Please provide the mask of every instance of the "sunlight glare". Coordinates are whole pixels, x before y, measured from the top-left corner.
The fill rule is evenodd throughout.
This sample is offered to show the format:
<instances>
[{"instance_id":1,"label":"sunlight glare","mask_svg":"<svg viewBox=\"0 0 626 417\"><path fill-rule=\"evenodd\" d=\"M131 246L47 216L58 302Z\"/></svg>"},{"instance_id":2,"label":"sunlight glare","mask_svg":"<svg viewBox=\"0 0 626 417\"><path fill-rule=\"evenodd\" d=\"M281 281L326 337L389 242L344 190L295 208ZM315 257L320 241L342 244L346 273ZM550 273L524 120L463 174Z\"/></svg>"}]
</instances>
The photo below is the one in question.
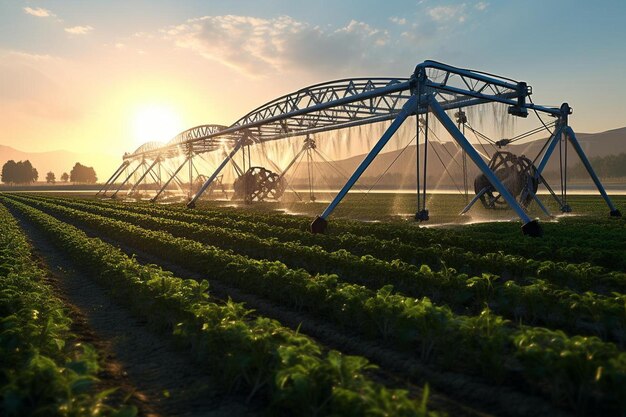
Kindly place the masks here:
<instances>
[{"instance_id":1,"label":"sunlight glare","mask_svg":"<svg viewBox=\"0 0 626 417\"><path fill-rule=\"evenodd\" d=\"M138 145L151 141L157 141L164 142L168 141L183 130L181 120L178 114L171 107L164 105L151 105L142 107L135 113L134 120L134 127L135 139Z\"/></svg>"}]
</instances>

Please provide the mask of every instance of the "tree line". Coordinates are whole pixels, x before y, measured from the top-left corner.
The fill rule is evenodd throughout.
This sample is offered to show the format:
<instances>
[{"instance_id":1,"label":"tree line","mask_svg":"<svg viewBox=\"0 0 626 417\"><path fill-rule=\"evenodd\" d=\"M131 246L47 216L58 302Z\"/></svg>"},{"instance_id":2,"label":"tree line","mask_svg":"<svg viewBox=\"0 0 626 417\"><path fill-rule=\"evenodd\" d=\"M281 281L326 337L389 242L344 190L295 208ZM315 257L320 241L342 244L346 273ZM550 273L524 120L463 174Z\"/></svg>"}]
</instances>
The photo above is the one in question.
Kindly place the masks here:
<instances>
[{"instance_id":1,"label":"tree line","mask_svg":"<svg viewBox=\"0 0 626 417\"><path fill-rule=\"evenodd\" d=\"M6 184L12 185L21 184L31 184L37 181L39 177L38 171L34 168L29 160L16 162L13 160L9 160L3 165L1 173L1 181ZM97 183L97 178L96 173L93 167L88 167L77 162L71 170L69 174L65 172L61 175L60 180L66 183L70 181L73 183ZM46 174L46 183L56 183L56 175L51 171Z\"/></svg>"},{"instance_id":2,"label":"tree line","mask_svg":"<svg viewBox=\"0 0 626 417\"><path fill-rule=\"evenodd\" d=\"M626 153L621 153L616 155L609 155L602 157L594 157L590 158L590 162L597 175L602 178L622 178L626 177ZM588 176L586 169L582 163L578 163L572 170L570 176L576 178L583 178Z\"/></svg>"}]
</instances>

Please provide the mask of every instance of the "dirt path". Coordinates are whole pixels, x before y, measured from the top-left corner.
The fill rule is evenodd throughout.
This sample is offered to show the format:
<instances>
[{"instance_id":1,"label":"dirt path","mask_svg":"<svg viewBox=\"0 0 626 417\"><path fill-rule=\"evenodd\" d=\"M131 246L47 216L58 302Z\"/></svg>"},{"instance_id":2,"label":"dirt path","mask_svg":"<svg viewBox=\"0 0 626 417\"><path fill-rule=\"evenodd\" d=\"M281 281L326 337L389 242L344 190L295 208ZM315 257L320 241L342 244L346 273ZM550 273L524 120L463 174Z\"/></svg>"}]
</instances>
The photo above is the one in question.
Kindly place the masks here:
<instances>
[{"instance_id":1,"label":"dirt path","mask_svg":"<svg viewBox=\"0 0 626 417\"><path fill-rule=\"evenodd\" d=\"M49 243L46 238L20 216L13 212L32 244L35 258L51 273L50 282L58 295L70 309L74 323L72 330L80 340L96 346L103 364L103 369L99 376L102 388L120 387L115 399L130 398L129 403L137 405L141 415L152 416L164 415L171 416L251 416L259 414L253 406L245 405L242 397L225 395L216 386L209 375L190 360L191 353L174 349L167 340L148 329L146 323L134 316L126 309L112 301L106 292L87 276L74 268L71 260Z\"/></svg>"}]
</instances>

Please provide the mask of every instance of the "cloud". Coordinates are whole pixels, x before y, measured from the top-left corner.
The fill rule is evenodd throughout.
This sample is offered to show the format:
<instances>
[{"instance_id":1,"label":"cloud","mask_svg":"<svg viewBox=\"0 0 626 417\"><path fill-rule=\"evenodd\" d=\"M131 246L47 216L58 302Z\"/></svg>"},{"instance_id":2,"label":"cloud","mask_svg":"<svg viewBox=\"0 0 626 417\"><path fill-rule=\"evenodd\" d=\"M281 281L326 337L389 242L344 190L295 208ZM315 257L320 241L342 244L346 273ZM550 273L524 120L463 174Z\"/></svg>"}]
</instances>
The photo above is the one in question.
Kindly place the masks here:
<instances>
[{"instance_id":1,"label":"cloud","mask_svg":"<svg viewBox=\"0 0 626 417\"><path fill-rule=\"evenodd\" d=\"M22 10L24 10L24 12L33 16L40 17L47 17L56 16L49 10L41 8L36 8L26 7Z\"/></svg>"},{"instance_id":2,"label":"cloud","mask_svg":"<svg viewBox=\"0 0 626 417\"><path fill-rule=\"evenodd\" d=\"M297 69L311 72L330 69L351 68L378 63L374 58L390 40L387 31L374 28L363 22L353 21L338 29L316 26L285 16L269 19L246 16L225 15L223 16L206 16L189 20L183 24L166 28L163 32L164 37L179 47L191 50L207 59L218 62L247 75L258 76L273 72L282 72Z\"/></svg>"},{"instance_id":3,"label":"cloud","mask_svg":"<svg viewBox=\"0 0 626 417\"><path fill-rule=\"evenodd\" d=\"M480 11L481 11L485 10L488 6L489 4L486 2L481 1L475 5L475 8Z\"/></svg>"},{"instance_id":4,"label":"cloud","mask_svg":"<svg viewBox=\"0 0 626 417\"><path fill-rule=\"evenodd\" d=\"M466 19L465 12L465 3L453 6L439 6L432 8L428 10L428 14L432 20L439 22L446 22L456 20L463 23Z\"/></svg>"},{"instance_id":5,"label":"cloud","mask_svg":"<svg viewBox=\"0 0 626 417\"><path fill-rule=\"evenodd\" d=\"M399 25L405 25L407 22L406 18L401 18L397 17L393 16L395 17L390 17L389 20L393 23L395 23Z\"/></svg>"},{"instance_id":6,"label":"cloud","mask_svg":"<svg viewBox=\"0 0 626 417\"><path fill-rule=\"evenodd\" d=\"M86 25L88 26L77 26L65 28L65 32L75 35L84 35L90 32L94 29L93 27Z\"/></svg>"}]
</instances>

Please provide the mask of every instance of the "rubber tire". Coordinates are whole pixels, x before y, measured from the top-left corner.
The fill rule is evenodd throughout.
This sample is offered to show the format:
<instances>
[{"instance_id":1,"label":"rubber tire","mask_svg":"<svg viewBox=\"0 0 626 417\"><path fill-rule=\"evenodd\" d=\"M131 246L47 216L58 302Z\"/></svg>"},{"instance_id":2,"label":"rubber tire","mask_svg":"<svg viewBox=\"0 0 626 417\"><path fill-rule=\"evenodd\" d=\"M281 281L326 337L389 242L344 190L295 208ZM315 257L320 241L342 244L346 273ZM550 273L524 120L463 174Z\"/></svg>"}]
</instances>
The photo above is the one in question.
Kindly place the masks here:
<instances>
[{"instance_id":1,"label":"rubber tire","mask_svg":"<svg viewBox=\"0 0 626 417\"><path fill-rule=\"evenodd\" d=\"M532 220L522 226L522 231L524 235L532 237L542 237L543 235L543 231L538 221L536 220Z\"/></svg>"}]
</instances>

